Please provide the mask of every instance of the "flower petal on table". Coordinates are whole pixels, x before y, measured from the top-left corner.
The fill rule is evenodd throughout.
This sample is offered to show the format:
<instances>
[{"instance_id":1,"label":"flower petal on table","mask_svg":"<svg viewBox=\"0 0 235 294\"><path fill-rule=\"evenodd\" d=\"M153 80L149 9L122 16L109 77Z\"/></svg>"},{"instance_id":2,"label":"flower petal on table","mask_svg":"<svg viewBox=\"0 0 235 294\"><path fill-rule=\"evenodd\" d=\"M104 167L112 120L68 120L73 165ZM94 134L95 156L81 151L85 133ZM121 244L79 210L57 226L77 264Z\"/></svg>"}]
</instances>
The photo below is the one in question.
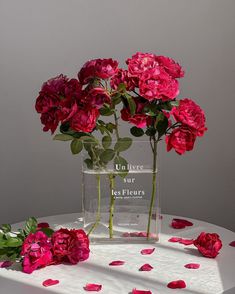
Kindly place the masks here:
<instances>
[{"instance_id":1,"label":"flower petal on table","mask_svg":"<svg viewBox=\"0 0 235 294\"><path fill-rule=\"evenodd\" d=\"M229 243L229 246L235 247L235 241L233 241Z\"/></svg>"},{"instance_id":2,"label":"flower petal on table","mask_svg":"<svg viewBox=\"0 0 235 294\"><path fill-rule=\"evenodd\" d=\"M179 237L172 237L167 241L169 242L173 242L174 243L179 242L183 239Z\"/></svg>"},{"instance_id":3,"label":"flower petal on table","mask_svg":"<svg viewBox=\"0 0 235 294\"><path fill-rule=\"evenodd\" d=\"M200 264L196 263L191 263L184 265L185 268L192 269L198 269L200 266Z\"/></svg>"},{"instance_id":4,"label":"flower petal on table","mask_svg":"<svg viewBox=\"0 0 235 294\"><path fill-rule=\"evenodd\" d=\"M137 290L136 288L132 290L132 294L152 294L152 292L148 290Z\"/></svg>"},{"instance_id":5,"label":"flower petal on table","mask_svg":"<svg viewBox=\"0 0 235 294\"><path fill-rule=\"evenodd\" d=\"M54 285L59 284L59 280L48 279L44 281L43 281L42 285L45 287L53 286Z\"/></svg>"},{"instance_id":6,"label":"flower petal on table","mask_svg":"<svg viewBox=\"0 0 235 294\"><path fill-rule=\"evenodd\" d=\"M191 245L195 242L194 241L193 239L182 239L178 242L180 243L187 246L190 245Z\"/></svg>"},{"instance_id":7,"label":"flower petal on table","mask_svg":"<svg viewBox=\"0 0 235 294\"><path fill-rule=\"evenodd\" d=\"M139 269L139 271L150 271L154 268L149 264L146 264L142 265Z\"/></svg>"},{"instance_id":8,"label":"flower petal on table","mask_svg":"<svg viewBox=\"0 0 235 294\"><path fill-rule=\"evenodd\" d=\"M13 263L12 261L1 261L0 264L0 268L6 268L10 267Z\"/></svg>"},{"instance_id":9,"label":"flower petal on table","mask_svg":"<svg viewBox=\"0 0 235 294\"><path fill-rule=\"evenodd\" d=\"M172 221L171 226L176 229L181 229L186 227L187 226L192 226L193 224L193 223L187 220L183 219L174 218Z\"/></svg>"},{"instance_id":10,"label":"flower petal on table","mask_svg":"<svg viewBox=\"0 0 235 294\"><path fill-rule=\"evenodd\" d=\"M149 248L145 249L142 249L140 253L143 255L148 255L152 254L155 250L155 248Z\"/></svg>"},{"instance_id":11,"label":"flower petal on table","mask_svg":"<svg viewBox=\"0 0 235 294\"><path fill-rule=\"evenodd\" d=\"M48 223L46 222L42 222L37 224L37 229L48 228L50 227Z\"/></svg>"},{"instance_id":12,"label":"flower petal on table","mask_svg":"<svg viewBox=\"0 0 235 294\"><path fill-rule=\"evenodd\" d=\"M109 263L109 266L119 266L125 264L125 261L117 260L115 261L113 261Z\"/></svg>"},{"instance_id":13,"label":"flower petal on table","mask_svg":"<svg viewBox=\"0 0 235 294\"><path fill-rule=\"evenodd\" d=\"M186 288L186 283L182 280L175 280L177 281L173 281L169 283L168 283L167 287L173 289L177 289Z\"/></svg>"},{"instance_id":14,"label":"flower petal on table","mask_svg":"<svg viewBox=\"0 0 235 294\"><path fill-rule=\"evenodd\" d=\"M101 290L102 289L102 285L96 284L86 284L86 286L84 288L85 291L96 291L97 292Z\"/></svg>"},{"instance_id":15,"label":"flower petal on table","mask_svg":"<svg viewBox=\"0 0 235 294\"><path fill-rule=\"evenodd\" d=\"M122 237L129 237L130 235L130 233L126 232L122 234Z\"/></svg>"}]
</instances>

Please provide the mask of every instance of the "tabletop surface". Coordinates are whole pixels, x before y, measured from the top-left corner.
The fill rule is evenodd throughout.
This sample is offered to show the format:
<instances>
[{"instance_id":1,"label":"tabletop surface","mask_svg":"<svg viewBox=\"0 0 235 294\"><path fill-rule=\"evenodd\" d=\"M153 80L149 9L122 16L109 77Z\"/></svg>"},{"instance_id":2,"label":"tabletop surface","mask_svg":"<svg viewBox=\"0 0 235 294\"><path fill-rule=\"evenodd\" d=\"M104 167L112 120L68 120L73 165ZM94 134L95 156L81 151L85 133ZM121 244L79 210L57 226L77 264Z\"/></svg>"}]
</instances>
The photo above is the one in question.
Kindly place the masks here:
<instances>
[{"instance_id":1,"label":"tabletop surface","mask_svg":"<svg viewBox=\"0 0 235 294\"><path fill-rule=\"evenodd\" d=\"M10 294L14 293L25 294L67 293L68 294L88 293L82 288L88 283L102 284L102 290L98 293L107 294L112 294L131 293L133 288L144 290L151 290L153 294L183 293L202 294L215 294L220 293L235 294L235 248L230 246L229 243L235 240L235 233L223 228L204 222L187 218L186 219L192 221L194 225L180 230L173 229L170 225L171 221L174 216L168 215L163 215L162 224L162 231L160 235L160 242L154 244L94 245L90 245L91 252L89 260L80 263L76 265L61 265L51 266L35 271L30 275L22 273L18 265L0 269L0 294ZM201 256L193 245L187 246L177 243L171 243L167 240L173 236L192 239L197 237L202 231L219 233L223 243L223 247L216 259L212 259ZM67 214L40 218L38 222L48 222L52 228L57 229L61 227L73 228L77 228L81 227L81 219L78 214ZM185 280L187 288L180 290L174 290L167 288L167 284L171 281L180 279ZM42 286L42 282L48 278L61 280L59 284L46 288ZM143 271L139 271L139 267L146 263L153 265L153 270L149 272ZM156 246L156 250L150 255L141 255L140 251L145 248L152 248ZM126 262L123 266L110 267L109 263L114 260L122 260ZM183 266L189 263L200 263L200 269L188 269ZM13 225L17 230L21 225L20 223Z\"/></svg>"}]
</instances>

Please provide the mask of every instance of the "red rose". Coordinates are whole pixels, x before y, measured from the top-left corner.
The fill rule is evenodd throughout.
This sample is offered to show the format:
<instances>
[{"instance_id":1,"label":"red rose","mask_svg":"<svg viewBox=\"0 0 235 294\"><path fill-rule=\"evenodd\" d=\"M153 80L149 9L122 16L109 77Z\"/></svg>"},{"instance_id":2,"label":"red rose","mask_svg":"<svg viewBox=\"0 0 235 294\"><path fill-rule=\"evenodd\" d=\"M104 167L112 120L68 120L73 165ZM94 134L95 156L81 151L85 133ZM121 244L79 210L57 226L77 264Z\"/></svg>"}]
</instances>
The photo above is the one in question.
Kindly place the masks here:
<instances>
[{"instance_id":1,"label":"red rose","mask_svg":"<svg viewBox=\"0 0 235 294\"><path fill-rule=\"evenodd\" d=\"M159 66L158 62L156 59L156 55L147 53L142 53L138 52L132 56L132 58L127 59L126 62L128 66L128 70L131 76L138 77L140 77L146 70L158 68Z\"/></svg>"},{"instance_id":2,"label":"red rose","mask_svg":"<svg viewBox=\"0 0 235 294\"><path fill-rule=\"evenodd\" d=\"M117 73L112 77L110 81L110 85L112 89L117 90L119 85L121 84L121 83L125 85L126 89L129 91L134 90L135 88L138 84L138 78L134 77L131 77L128 72L128 71L123 69L119 69Z\"/></svg>"},{"instance_id":3,"label":"red rose","mask_svg":"<svg viewBox=\"0 0 235 294\"><path fill-rule=\"evenodd\" d=\"M29 234L24 241L22 248L21 254L23 257L23 272L27 273L31 273L35 270L46 266L52 263L53 258L52 257L51 248L51 244L48 238L43 232L39 231L38 232Z\"/></svg>"},{"instance_id":4,"label":"red rose","mask_svg":"<svg viewBox=\"0 0 235 294\"><path fill-rule=\"evenodd\" d=\"M181 123L190 127L196 131L197 136L203 136L204 132L208 129L205 126L205 115L202 109L193 101L190 99L187 98L180 100L180 103L178 107L174 107L171 112L177 122L181 122Z\"/></svg>"},{"instance_id":5,"label":"red rose","mask_svg":"<svg viewBox=\"0 0 235 294\"><path fill-rule=\"evenodd\" d=\"M171 78L169 74L168 74L163 70L159 68L158 69L154 69L148 70L143 73L140 78L139 85L140 95L147 99L147 100L151 101L155 99L161 99L164 101L171 100L175 98L179 93L179 88L178 81L174 79Z\"/></svg>"},{"instance_id":6,"label":"red rose","mask_svg":"<svg viewBox=\"0 0 235 294\"><path fill-rule=\"evenodd\" d=\"M195 132L194 132L190 129L186 127L181 127L174 129L171 134L166 136L165 138L167 146L167 151L170 151L173 147L177 153L181 155L185 153L186 151L190 151L193 149L196 136Z\"/></svg>"},{"instance_id":7,"label":"red rose","mask_svg":"<svg viewBox=\"0 0 235 294\"><path fill-rule=\"evenodd\" d=\"M105 103L110 103L111 101L110 97L106 90L105 89L100 87L95 87L97 88L91 88L88 93L86 97L85 97L83 101L89 105L94 107L98 109L102 107L104 104Z\"/></svg>"},{"instance_id":8,"label":"red rose","mask_svg":"<svg viewBox=\"0 0 235 294\"><path fill-rule=\"evenodd\" d=\"M78 108L78 110L76 114L74 115L70 121L71 125L71 128L76 131L80 132L80 131L89 133L92 132L96 125L96 121L99 115L99 113L98 109L94 108L86 108L88 109L82 108Z\"/></svg>"},{"instance_id":9,"label":"red rose","mask_svg":"<svg viewBox=\"0 0 235 294\"><path fill-rule=\"evenodd\" d=\"M92 79L97 78L103 79L107 79L115 75L118 70L118 63L117 61L110 58L108 59L97 59L91 60L85 63L82 68L78 74L79 81L84 85L91 81Z\"/></svg>"},{"instance_id":10,"label":"red rose","mask_svg":"<svg viewBox=\"0 0 235 294\"><path fill-rule=\"evenodd\" d=\"M63 228L53 233L52 238L53 253L55 262L59 263L62 262L68 262L72 264L76 264L81 261L88 259L90 250L89 249L89 240L86 234L83 230L79 230L71 229L73 230L63 229Z\"/></svg>"},{"instance_id":11,"label":"red rose","mask_svg":"<svg viewBox=\"0 0 235 294\"><path fill-rule=\"evenodd\" d=\"M42 113L40 119L41 119L41 123L44 125L43 130L45 132L51 130L52 135L53 134L57 128L59 123L58 112L56 108L50 108L52 109L44 113Z\"/></svg>"},{"instance_id":12,"label":"red rose","mask_svg":"<svg viewBox=\"0 0 235 294\"><path fill-rule=\"evenodd\" d=\"M222 243L218 234L214 233L211 234L209 233L202 232L194 242L194 244L198 249L201 254L206 257L211 258L215 258L219 253L219 252L222 247Z\"/></svg>"},{"instance_id":13,"label":"red rose","mask_svg":"<svg viewBox=\"0 0 235 294\"><path fill-rule=\"evenodd\" d=\"M163 67L166 72L173 78L179 78L184 77L184 71L183 71L181 66L171 58L163 56L157 56L156 59L158 61L159 65Z\"/></svg>"}]
</instances>

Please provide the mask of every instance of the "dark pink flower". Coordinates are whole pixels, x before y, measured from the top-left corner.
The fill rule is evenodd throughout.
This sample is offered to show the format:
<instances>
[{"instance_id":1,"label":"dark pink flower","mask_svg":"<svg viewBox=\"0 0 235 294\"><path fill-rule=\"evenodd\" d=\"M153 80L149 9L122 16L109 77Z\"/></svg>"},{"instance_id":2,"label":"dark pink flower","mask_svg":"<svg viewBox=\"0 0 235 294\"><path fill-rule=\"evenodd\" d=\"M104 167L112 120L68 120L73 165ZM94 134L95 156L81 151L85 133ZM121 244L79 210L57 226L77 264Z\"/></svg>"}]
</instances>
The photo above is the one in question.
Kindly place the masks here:
<instances>
[{"instance_id":1,"label":"dark pink flower","mask_svg":"<svg viewBox=\"0 0 235 294\"><path fill-rule=\"evenodd\" d=\"M125 263L125 261L117 260L115 261L113 261L109 263L109 266L118 266L126 264Z\"/></svg>"},{"instance_id":2,"label":"dark pink flower","mask_svg":"<svg viewBox=\"0 0 235 294\"><path fill-rule=\"evenodd\" d=\"M152 254L155 250L155 248L149 248L145 249L142 249L141 252L142 255L148 255Z\"/></svg>"},{"instance_id":3,"label":"dark pink flower","mask_svg":"<svg viewBox=\"0 0 235 294\"><path fill-rule=\"evenodd\" d=\"M54 285L59 284L59 280L48 279L44 281L43 281L42 285L45 287L53 286Z\"/></svg>"},{"instance_id":4,"label":"dark pink flower","mask_svg":"<svg viewBox=\"0 0 235 294\"><path fill-rule=\"evenodd\" d=\"M116 74L112 77L110 81L110 85L112 89L117 90L119 85L122 84L124 84L126 88L126 90L130 91L135 89L136 86L138 86L138 80L136 77L132 77L130 76L128 71L120 68Z\"/></svg>"},{"instance_id":5,"label":"dark pink flower","mask_svg":"<svg viewBox=\"0 0 235 294\"><path fill-rule=\"evenodd\" d=\"M91 60L85 63L82 68L78 74L79 81L80 81L82 85L86 84L93 80L95 78L106 79L110 78L116 74L118 70L118 63L117 61L110 58L108 59L97 59Z\"/></svg>"},{"instance_id":6,"label":"dark pink flower","mask_svg":"<svg viewBox=\"0 0 235 294\"><path fill-rule=\"evenodd\" d=\"M191 263L187 264L183 267L190 269L198 269L200 266L200 264L196 263Z\"/></svg>"},{"instance_id":7,"label":"dark pink flower","mask_svg":"<svg viewBox=\"0 0 235 294\"><path fill-rule=\"evenodd\" d=\"M76 264L81 261L88 259L90 250L89 249L89 241L88 237L84 231L82 230L77 230L73 229L71 230L65 229L61 229L53 233L52 238L52 244L53 248L52 249L55 262L59 263L62 262L68 262L72 264Z\"/></svg>"},{"instance_id":8,"label":"dark pink flower","mask_svg":"<svg viewBox=\"0 0 235 294\"><path fill-rule=\"evenodd\" d=\"M41 222L43 223L38 223L37 225L37 229L48 228L51 226L46 222Z\"/></svg>"},{"instance_id":9,"label":"dark pink flower","mask_svg":"<svg viewBox=\"0 0 235 294\"><path fill-rule=\"evenodd\" d=\"M173 78L180 78L184 77L184 71L183 71L181 66L175 61L171 58L164 56L157 56L156 59L160 66L163 67L166 72Z\"/></svg>"},{"instance_id":10,"label":"dark pink flower","mask_svg":"<svg viewBox=\"0 0 235 294\"><path fill-rule=\"evenodd\" d=\"M39 268L41 268L51 264L53 259L51 251L51 244L49 239L43 232L39 231L35 232L37 233L32 233L27 236L22 246L21 255L23 256L23 260L22 264L23 268L23 272L30 274L31 273L35 270Z\"/></svg>"},{"instance_id":11,"label":"dark pink flower","mask_svg":"<svg viewBox=\"0 0 235 294\"><path fill-rule=\"evenodd\" d=\"M52 135L53 134L57 128L59 123L58 110L55 108L51 108L48 112L42 113L40 119L42 124L44 125L43 130L45 132L51 130Z\"/></svg>"},{"instance_id":12,"label":"dark pink flower","mask_svg":"<svg viewBox=\"0 0 235 294\"><path fill-rule=\"evenodd\" d=\"M71 125L71 128L76 131L80 132L80 131L89 133L93 131L96 125L96 122L99 115L99 113L98 109L94 108L83 108L79 107L77 112L72 118L70 121Z\"/></svg>"},{"instance_id":13,"label":"dark pink flower","mask_svg":"<svg viewBox=\"0 0 235 294\"><path fill-rule=\"evenodd\" d=\"M177 289L186 288L186 283L182 280L175 280L177 281L173 281L169 283L168 283L167 287L173 289Z\"/></svg>"},{"instance_id":14,"label":"dark pink flower","mask_svg":"<svg viewBox=\"0 0 235 294\"><path fill-rule=\"evenodd\" d=\"M152 294L152 292L148 290L137 290L136 288L132 290L132 294Z\"/></svg>"},{"instance_id":15,"label":"dark pink flower","mask_svg":"<svg viewBox=\"0 0 235 294\"><path fill-rule=\"evenodd\" d=\"M171 226L176 229L181 229L186 227L187 226L192 226L193 224L193 223L187 220L183 219L174 218L172 221Z\"/></svg>"},{"instance_id":16,"label":"dark pink flower","mask_svg":"<svg viewBox=\"0 0 235 294\"><path fill-rule=\"evenodd\" d=\"M214 258L218 255L220 250L222 247L222 242L220 239L219 235L215 233L208 233L202 232L194 242L194 244L198 249L201 254L206 257L210 258Z\"/></svg>"},{"instance_id":17,"label":"dark pink flower","mask_svg":"<svg viewBox=\"0 0 235 294\"><path fill-rule=\"evenodd\" d=\"M235 247L235 241L233 241L229 243L229 246Z\"/></svg>"},{"instance_id":18,"label":"dark pink flower","mask_svg":"<svg viewBox=\"0 0 235 294\"><path fill-rule=\"evenodd\" d=\"M181 239L179 242L179 243L187 246L190 245L194 244L194 240L192 239Z\"/></svg>"},{"instance_id":19,"label":"dark pink flower","mask_svg":"<svg viewBox=\"0 0 235 294\"><path fill-rule=\"evenodd\" d=\"M181 155L185 153L186 151L190 151L193 149L196 138L196 133L187 127L178 127L180 128L175 128L171 133L171 134L166 136L165 139L167 146L167 151L169 152L172 148L175 149L176 152Z\"/></svg>"},{"instance_id":20,"label":"dark pink flower","mask_svg":"<svg viewBox=\"0 0 235 294\"><path fill-rule=\"evenodd\" d=\"M172 237L167 241L170 242L176 243L181 241L183 239L179 237Z\"/></svg>"},{"instance_id":21,"label":"dark pink flower","mask_svg":"<svg viewBox=\"0 0 235 294\"><path fill-rule=\"evenodd\" d=\"M13 263L12 261L0 261L0 268L6 268L10 267Z\"/></svg>"},{"instance_id":22,"label":"dark pink flower","mask_svg":"<svg viewBox=\"0 0 235 294\"><path fill-rule=\"evenodd\" d=\"M190 99L186 98L181 100L178 107L174 107L171 112L174 117L176 121L188 126L189 127L194 130L195 130L197 136L203 136L204 132L208 129L205 126L205 115L203 110L193 101Z\"/></svg>"},{"instance_id":23,"label":"dark pink flower","mask_svg":"<svg viewBox=\"0 0 235 294\"><path fill-rule=\"evenodd\" d=\"M96 291L97 292L101 290L102 289L102 285L96 284L86 284L86 286L84 288L85 291Z\"/></svg>"},{"instance_id":24,"label":"dark pink flower","mask_svg":"<svg viewBox=\"0 0 235 294\"><path fill-rule=\"evenodd\" d=\"M142 265L139 269L139 271L150 271L154 268L149 264L146 264Z\"/></svg>"},{"instance_id":25,"label":"dark pink flower","mask_svg":"<svg viewBox=\"0 0 235 294\"><path fill-rule=\"evenodd\" d=\"M89 105L98 109L102 107L104 104L105 103L110 103L111 101L110 97L106 90L105 89L100 87L95 87L97 88L91 88L93 89L89 90L87 95L84 99L84 103L85 103Z\"/></svg>"}]
</instances>

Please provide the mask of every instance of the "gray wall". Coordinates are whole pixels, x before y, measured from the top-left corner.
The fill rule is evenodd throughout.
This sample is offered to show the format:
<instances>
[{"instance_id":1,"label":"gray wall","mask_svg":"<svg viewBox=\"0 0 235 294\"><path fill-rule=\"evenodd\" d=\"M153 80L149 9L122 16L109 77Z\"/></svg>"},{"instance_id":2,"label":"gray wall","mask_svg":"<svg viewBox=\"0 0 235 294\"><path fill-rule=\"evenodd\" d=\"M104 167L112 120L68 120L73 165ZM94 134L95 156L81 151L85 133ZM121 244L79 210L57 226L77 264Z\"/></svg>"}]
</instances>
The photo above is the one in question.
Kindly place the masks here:
<instances>
[{"instance_id":1,"label":"gray wall","mask_svg":"<svg viewBox=\"0 0 235 294\"><path fill-rule=\"evenodd\" d=\"M173 153L161 152L161 191L163 212L197 218L218 224L234 230L234 196L235 189L234 166L235 161L234 148L235 142L234 129L235 121L234 110L235 106L234 87L235 60L234 56L235 42L234 34L235 24L235 0L174 0L123 0L119 1L109 0L72 0L68 1L56 0L23 0L19 1L7 0L0 0L0 123L1 127L0 164L0 202L0 222L14 222L25 219L29 215L41 216L79 211L81 193L80 170L80 158L70 155L68 144L52 141L50 134L42 133L39 118L34 109L35 98L43 81L61 72L73 76L87 59L102 57L112 57L123 61L137 51L152 52L171 56L182 63L186 71L186 76L181 82L181 97L192 97L206 110L208 130L204 138L198 140L195 151L181 157Z\"/></svg>"}]
</instances>

